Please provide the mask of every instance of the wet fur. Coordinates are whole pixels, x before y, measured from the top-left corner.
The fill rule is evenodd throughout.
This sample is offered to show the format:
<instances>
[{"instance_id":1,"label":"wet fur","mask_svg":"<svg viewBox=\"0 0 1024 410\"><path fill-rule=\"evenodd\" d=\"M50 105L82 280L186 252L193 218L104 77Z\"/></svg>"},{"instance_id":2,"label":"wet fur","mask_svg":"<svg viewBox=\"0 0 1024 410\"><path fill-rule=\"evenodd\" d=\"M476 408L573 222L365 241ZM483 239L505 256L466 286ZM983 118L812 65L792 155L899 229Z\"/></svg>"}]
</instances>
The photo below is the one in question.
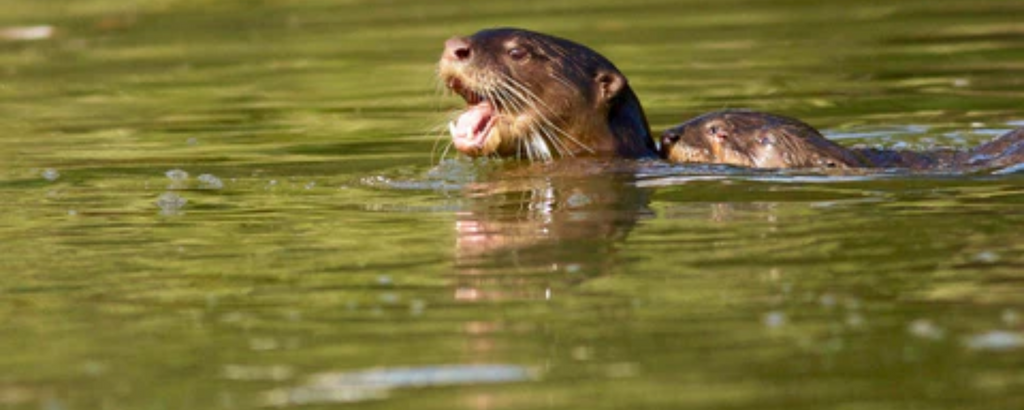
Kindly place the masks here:
<instances>
[{"instance_id":1,"label":"wet fur","mask_svg":"<svg viewBox=\"0 0 1024 410\"><path fill-rule=\"evenodd\" d=\"M1005 167L1024 162L1024 128L1015 130L968 151L942 149L919 152L915 151L866 148L847 149L825 138L814 128L796 119L766 113L741 110L730 110L706 114L666 131L662 136L661 156L669 161L683 163L714 163L756 168L898 168L916 170L942 170L959 171Z\"/></svg>"},{"instance_id":2,"label":"wet fur","mask_svg":"<svg viewBox=\"0 0 1024 410\"><path fill-rule=\"evenodd\" d=\"M470 45L471 58L466 61L446 61L443 57L439 67L439 79L447 85L457 84L456 92L473 92L494 100L501 119L478 152L465 152L472 156L512 156L545 161L558 157L595 156L638 158L655 157L657 148L652 138L642 107L625 78L611 62L589 48L564 39L519 29L502 28L481 31L463 40ZM509 59L506 54L511 45L524 48L529 54L529 60L523 63Z\"/></svg>"}]
</instances>

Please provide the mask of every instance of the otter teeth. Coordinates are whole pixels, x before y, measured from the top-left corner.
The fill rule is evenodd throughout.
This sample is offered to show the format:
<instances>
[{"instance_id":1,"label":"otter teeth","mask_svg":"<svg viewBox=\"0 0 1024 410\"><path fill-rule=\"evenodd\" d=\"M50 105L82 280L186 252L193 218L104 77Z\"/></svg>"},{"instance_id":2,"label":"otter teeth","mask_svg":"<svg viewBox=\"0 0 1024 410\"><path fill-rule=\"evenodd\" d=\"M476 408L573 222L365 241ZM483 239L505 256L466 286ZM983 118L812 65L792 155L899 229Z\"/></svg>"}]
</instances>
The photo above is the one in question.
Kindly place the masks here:
<instances>
[{"instance_id":1,"label":"otter teeth","mask_svg":"<svg viewBox=\"0 0 1024 410\"><path fill-rule=\"evenodd\" d=\"M448 125L449 125L449 127L450 135L454 136L458 135L457 133L457 129L454 121L450 121Z\"/></svg>"}]
</instances>

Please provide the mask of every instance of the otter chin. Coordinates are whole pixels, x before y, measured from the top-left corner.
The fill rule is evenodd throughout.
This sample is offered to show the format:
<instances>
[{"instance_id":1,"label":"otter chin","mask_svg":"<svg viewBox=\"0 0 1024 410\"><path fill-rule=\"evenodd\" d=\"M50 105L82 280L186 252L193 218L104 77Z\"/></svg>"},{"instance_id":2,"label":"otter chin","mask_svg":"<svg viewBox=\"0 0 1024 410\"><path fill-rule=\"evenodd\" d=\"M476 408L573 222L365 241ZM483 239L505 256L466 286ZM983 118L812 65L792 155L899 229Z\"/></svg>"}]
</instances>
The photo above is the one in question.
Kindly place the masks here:
<instances>
[{"instance_id":1,"label":"otter chin","mask_svg":"<svg viewBox=\"0 0 1024 410\"><path fill-rule=\"evenodd\" d=\"M501 28L484 30L468 37L456 37L448 40L439 63L439 78L446 88L463 99L468 106L449 124L453 145L459 152L473 157L488 156L525 158L534 161L547 161L562 157L591 156L636 158L657 157L657 150L640 103L623 76L613 64L595 51L571 41L522 29Z\"/></svg>"}]
</instances>

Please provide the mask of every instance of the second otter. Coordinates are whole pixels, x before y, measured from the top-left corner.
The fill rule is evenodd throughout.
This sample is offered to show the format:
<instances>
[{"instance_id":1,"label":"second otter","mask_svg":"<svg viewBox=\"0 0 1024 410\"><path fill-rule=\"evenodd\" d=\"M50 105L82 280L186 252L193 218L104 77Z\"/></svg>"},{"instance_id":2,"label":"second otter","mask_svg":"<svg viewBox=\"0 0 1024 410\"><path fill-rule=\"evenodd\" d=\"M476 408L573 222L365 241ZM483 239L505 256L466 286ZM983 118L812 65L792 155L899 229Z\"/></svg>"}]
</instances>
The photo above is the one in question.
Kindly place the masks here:
<instances>
[{"instance_id":1,"label":"second otter","mask_svg":"<svg viewBox=\"0 0 1024 410\"><path fill-rule=\"evenodd\" d=\"M814 128L798 120L766 113L738 110L731 110L706 114L663 132L661 140L660 155L669 161L683 163L714 163L756 168L902 168L916 170L939 170L958 171L985 168L998 168L1024 162L1024 128L1013 131L967 151L940 149L921 152L870 148L845 148L825 138Z\"/></svg>"}]
</instances>

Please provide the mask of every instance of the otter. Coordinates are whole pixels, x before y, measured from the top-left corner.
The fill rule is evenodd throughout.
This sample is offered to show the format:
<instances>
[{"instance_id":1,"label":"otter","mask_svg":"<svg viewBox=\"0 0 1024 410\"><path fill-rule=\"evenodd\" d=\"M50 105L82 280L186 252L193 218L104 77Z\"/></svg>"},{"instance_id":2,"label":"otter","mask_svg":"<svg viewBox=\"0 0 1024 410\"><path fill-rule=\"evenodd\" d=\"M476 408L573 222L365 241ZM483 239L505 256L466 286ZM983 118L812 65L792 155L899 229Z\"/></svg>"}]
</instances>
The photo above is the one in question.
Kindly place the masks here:
<instances>
[{"instance_id":1,"label":"otter","mask_svg":"<svg viewBox=\"0 0 1024 410\"><path fill-rule=\"evenodd\" d=\"M1024 127L970 151L940 150L923 153L870 149L848 149L827 139L814 128L798 120L768 113L737 110L709 113L670 129L656 141L652 136L643 108L624 75L606 58L590 48L562 38L517 28L484 29L468 37L454 37L446 41L438 67L438 78L449 91L462 97L468 106L449 125L453 146L460 152L469 156L512 157L544 162L563 157L660 158L671 162L726 164L757 168L878 168L951 169L1007 166L1024 161Z\"/></svg>"},{"instance_id":2,"label":"otter","mask_svg":"<svg viewBox=\"0 0 1024 410\"><path fill-rule=\"evenodd\" d=\"M768 113L742 110L727 110L705 114L666 131L661 135L660 155L667 161L681 163L713 163L755 168L899 168L917 170L953 171L1002 167L1024 162L1024 128L1018 129L967 151L940 149L921 152L870 148L845 148L825 138L818 130L796 119Z\"/></svg>"},{"instance_id":3,"label":"otter","mask_svg":"<svg viewBox=\"0 0 1024 410\"><path fill-rule=\"evenodd\" d=\"M520 29L499 28L481 31L467 38L456 37L448 40L439 64L439 78L448 89L463 98L468 106L449 126L455 148L466 155L514 157L545 161L560 157L589 156L640 158L657 156L657 149L640 103L624 76L610 61L591 49L565 39Z\"/></svg>"}]
</instances>

